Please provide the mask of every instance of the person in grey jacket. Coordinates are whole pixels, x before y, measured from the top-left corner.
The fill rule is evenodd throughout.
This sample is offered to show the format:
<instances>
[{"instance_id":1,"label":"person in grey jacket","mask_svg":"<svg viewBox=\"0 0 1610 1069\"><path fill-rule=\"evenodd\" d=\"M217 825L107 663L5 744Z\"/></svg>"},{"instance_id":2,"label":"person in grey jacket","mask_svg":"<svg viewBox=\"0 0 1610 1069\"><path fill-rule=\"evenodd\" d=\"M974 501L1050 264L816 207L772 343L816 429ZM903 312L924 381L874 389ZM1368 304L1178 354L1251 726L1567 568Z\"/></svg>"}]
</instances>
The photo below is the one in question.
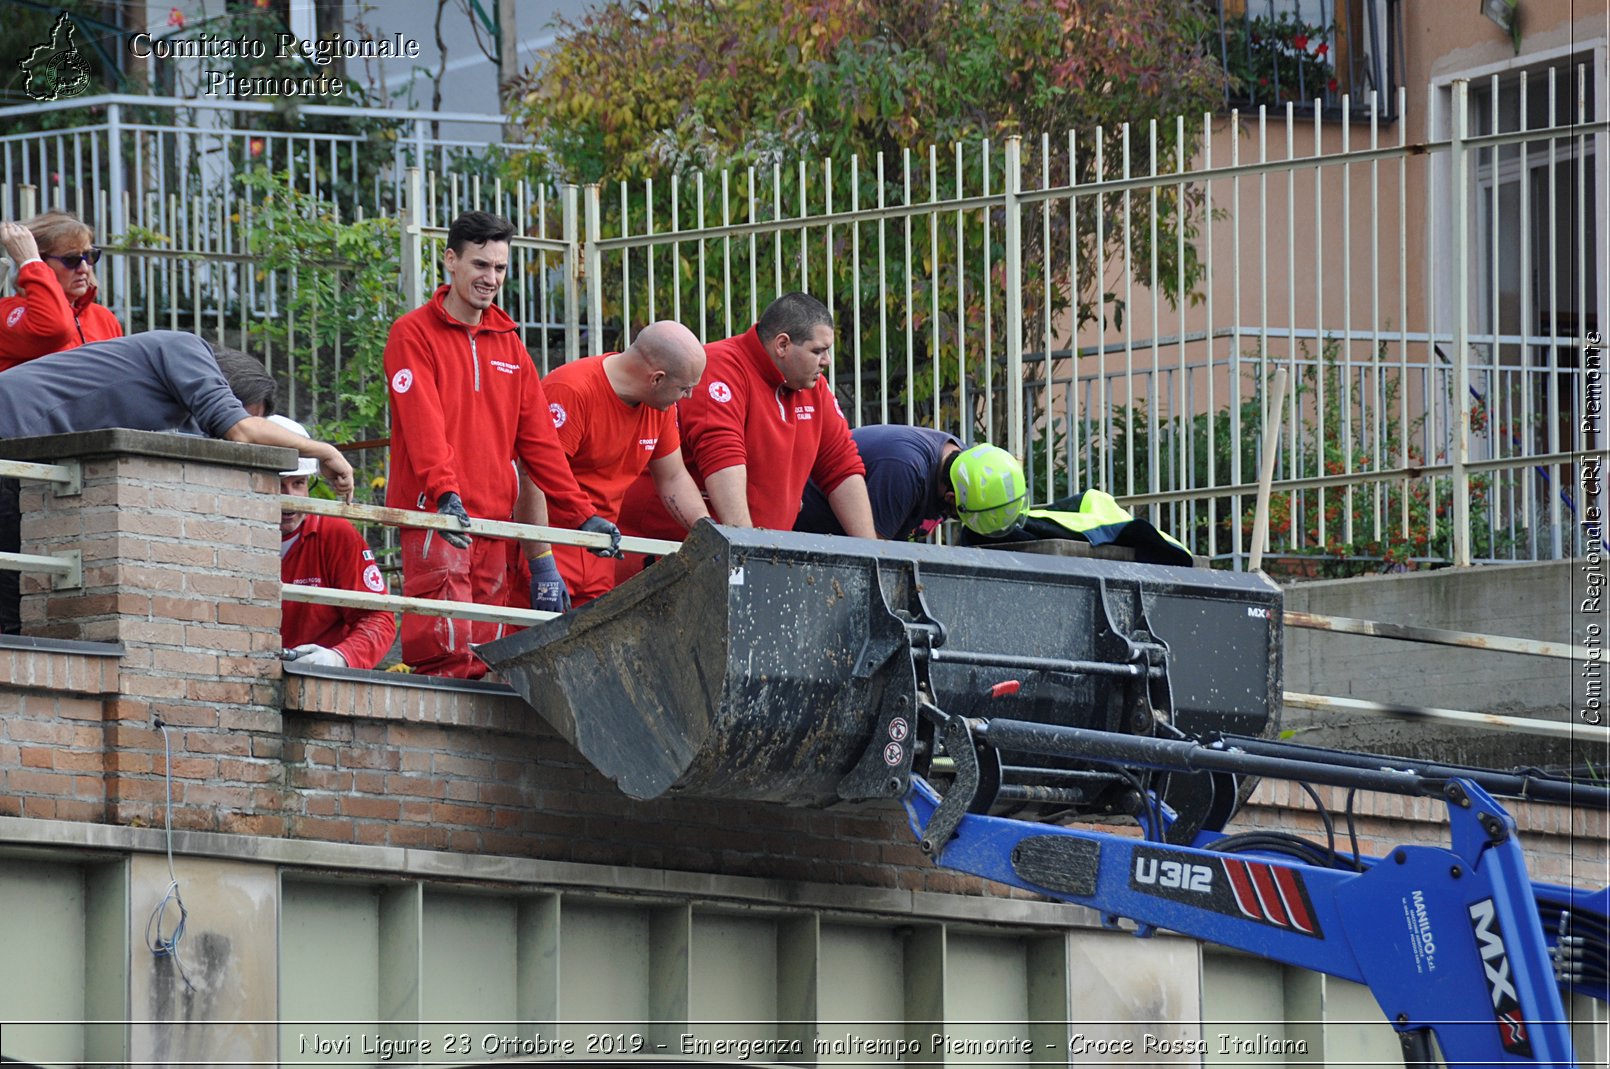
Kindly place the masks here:
<instances>
[{"instance_id":1,"label":"person in grey jacket","mask_svg":"<svg viewBox=\"0 0 1610 1069\"><path fill-rule=\"evenodd\" d=\"M154 331L98 342L33 360L0 373L0 440L111 428L178 432L252 444L286 447L317 460L329 487L344 500L352 500L353 468L333 445L297 435L267 420L275 408L276 383L257 359L235 350L215 350L196 335L170 331ZM17 552L20 541L15 521L18 486L16 480L0 480L0 551ZM0 633L16 633L19 625L16 571L0 570Z\"/></svg>"}]
</instances>

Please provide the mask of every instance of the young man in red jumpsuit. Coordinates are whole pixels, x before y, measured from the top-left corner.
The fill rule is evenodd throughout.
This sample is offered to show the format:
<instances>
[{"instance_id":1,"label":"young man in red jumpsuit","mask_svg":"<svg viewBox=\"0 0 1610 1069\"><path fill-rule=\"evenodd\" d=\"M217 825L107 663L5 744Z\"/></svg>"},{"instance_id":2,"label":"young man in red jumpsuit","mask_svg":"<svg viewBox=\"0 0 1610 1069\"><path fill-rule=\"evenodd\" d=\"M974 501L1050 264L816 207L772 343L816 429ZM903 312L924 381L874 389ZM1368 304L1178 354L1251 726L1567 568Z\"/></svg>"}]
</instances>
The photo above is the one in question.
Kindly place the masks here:
<instances>
[{"instance_id":1,"label":"young man in red jumpsuit","mask_svg":"<svg viewBox=\"0 0 1610 1069\"><path fill-rule=\"evenodd\" d=\"M645 471L664 505L683 532L710 515L701 494L684 465L675 406L698 386L707 362L704 350L691 330L671 320L646 325L623 352L595 356L558 366L545 377L544 384L554 425L575 477L600 515L616 521L626 490ZM616 585L616 562L593 558L575 547L553 545L550 557L540 552L531 562L534 608L560 609L546 601L556 593L580 605L601 595ZM562 575L563 588L553 590Z\"/></svg>"},{"instance_id":2,"label":"young man in red jumpsuit","mask_svg":"<svg viewBox=\"0 0 1610 1069\"><path fill-rule=\"evenodd\" d=\"M519 462L545 495L552 525L609 535L611 548L593 551L606 555L618 554L619 530L596 512L577 485L558 442L537 372L512 320L493 302L507 275L513 223L487 212L466 212L451 223L444 263L450 282L438 289L429 302L394 322L384 353L393 428L387 506L448 515L467 528L473 517L509 521L518 494ZM401 532L404 595L503 606L527 606L529 592L519 580L520 553L515 542L412 527ZM487 670L469 646L502 636L504 625L405 614L402 625L403 659L420 673L479 679Z\"/></svg>"},{"instance_id":3,"label":"young man in red jumpsuit","mask_svg":"<svg viewBox=\"0 0 1610 1069\"><path fill-rule=\"evenodd\" d=\"M700 387L678 405L684 455L689 471L705 493L713 519L726 526L792 530L807 480L813 478L826 494L829 506L848 535L876 538L861 458L825 375L834 338L832 315L819 300L798 292L783 295L766 308L757 324L745 334L706 345L707 367ZM650 479L641 476L629 490L621 513L621 525L631 534L673 539L683 537L680 525L667 513Z\"/></svg>"},{"instance_id":4,"label":"young man in red jumpsuit","mask_svg":"<svg viewBox=\"0 0 1610 1069\"><path fill-rule=\"evenodd\" d=\"M368 544L348 520L282 510L280 525L282 540L282 583L385 594L388 589ZM286 657L307 664L369 669L377 666L391 648L397 630L392 612L384 610L363 610L285 600L282 610L282 645L288 649ZM317 460L303 457L295 470L280 472L280 494L289 496L308 497L310 479L319 473ZM305 427L283 416L271 415L267 419L294 433L306 437Z\"/></svg>"}]
</instances>

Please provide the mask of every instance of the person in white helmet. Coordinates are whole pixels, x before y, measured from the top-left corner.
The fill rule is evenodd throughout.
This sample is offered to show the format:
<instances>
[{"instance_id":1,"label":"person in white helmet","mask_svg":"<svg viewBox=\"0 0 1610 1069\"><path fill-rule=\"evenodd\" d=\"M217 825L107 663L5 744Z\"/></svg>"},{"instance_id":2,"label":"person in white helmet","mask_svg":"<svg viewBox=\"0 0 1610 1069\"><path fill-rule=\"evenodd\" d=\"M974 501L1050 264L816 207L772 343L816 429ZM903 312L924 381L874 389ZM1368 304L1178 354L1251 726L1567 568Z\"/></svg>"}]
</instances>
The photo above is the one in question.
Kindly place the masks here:
<instances>
[{"instance_id":1,"label":"person in white helmet","mask_svg":"<svg viewBox=\"0 0 1610 1069\"><path fill-rule=\"evenodd\" d=\"M283 583L386 594L387 586L369 546L348 520L282 509L280 524ZM391 648L397 629L392 612L285 601L282 610L282 641L287 657L300 663L336 667L375 668ZM311 480L318 475L318 461L303 457L295 469L280 472L280 493L287 496L308 497ZM306 436L303 426L285 417L274 414L267 419L293 433Z\"/></svg>"}]
</instances>

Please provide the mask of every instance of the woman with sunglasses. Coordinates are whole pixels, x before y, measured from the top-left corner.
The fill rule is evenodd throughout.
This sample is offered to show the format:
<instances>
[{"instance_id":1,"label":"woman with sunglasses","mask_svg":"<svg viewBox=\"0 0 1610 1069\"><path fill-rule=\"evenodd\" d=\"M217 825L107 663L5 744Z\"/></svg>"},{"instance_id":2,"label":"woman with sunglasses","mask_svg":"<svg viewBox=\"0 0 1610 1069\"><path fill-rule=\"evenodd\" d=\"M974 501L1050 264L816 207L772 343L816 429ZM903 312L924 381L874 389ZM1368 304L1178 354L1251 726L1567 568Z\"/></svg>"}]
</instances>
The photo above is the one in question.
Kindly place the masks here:
<instances>
[{"instance_id":1,"label":"woman with sunglasses","mask_svg":"<svg viewBox=\"0 0 1610 1069\"><path fill-rule=\"evenodd\" d=\"M21 225L10 222L0 223L0 243L17 268L15 283L18 294L0 299L0 372L25 361L85 344L122 336L124 330L110 311L96 302L97 291L94 267L102 253L93 243L93 231L70 212L46 212Z\"/></svg>"}]
</instances>

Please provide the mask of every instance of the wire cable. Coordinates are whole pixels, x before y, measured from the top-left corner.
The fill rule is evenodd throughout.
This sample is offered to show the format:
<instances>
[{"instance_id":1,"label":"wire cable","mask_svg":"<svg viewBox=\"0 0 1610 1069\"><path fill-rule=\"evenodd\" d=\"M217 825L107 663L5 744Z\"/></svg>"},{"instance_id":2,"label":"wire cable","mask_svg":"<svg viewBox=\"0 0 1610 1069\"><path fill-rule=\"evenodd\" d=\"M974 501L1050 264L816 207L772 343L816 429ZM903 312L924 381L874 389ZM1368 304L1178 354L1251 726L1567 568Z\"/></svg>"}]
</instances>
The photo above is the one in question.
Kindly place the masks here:
<instances>
[{"instance_id":1,"label":"wire cable","mask_svg":"<svg viewBox=\"0 0 1610 1069\"><path fill-rule=\"evenodd\" d=\"M1336 849L1334 824L1327 808L1313 787L1306 782L1298 781L1298 785L1305 791L1314 803L1327 835L1327 846L1330 856L1330 860L1327 867L1339 867Z\"/></svg>"},{"instance_id":2,"label":"wire cable","mask_svg":"<svg viewBox=\"0 0 1610 1069\"><path fill-rule=\"evenodd\" d=\"M1247 832L1223 837L1208 844L1210 850L1227 853L1270 853L1288 856L1319 868L1329 867L1326 849L1319 844L1289 833L1279 832Z\"/></svg>"},{"instance_id":3,"label":"wire cable","mask_svg":"<svg viewBox=\"0 0 1610 1069\"><path fill-rule=\"evenodd\" d=\"M154 956L172 958L187 989L194 991L195 987L189 976L179 951L189 914L183 902L173 863L172 790L171 749L167 725L158 717L156 724L163 736L165 761L164 768L166 791L165 825L168 869L170 881L165 893L152 912L146 926L146 943ZM178 919L170 934L164 935L163 923L171 905L177 909Z\"/></svg>"},{"instance_id":4,"label":"wire cable","mask_svg":"<svg viewBox=\"0 0 1610 1069\"><path fill-rule=\"evenodd\" d=\"M1360 848L1358 839L1355 806L1357 788L1350 788L1346 797L1345 809L1344 813L1349 837L1351 852L1353 856L1352 866L1355 871L1365 871L1360 855Z\"/></svg>"}]
</instances>

